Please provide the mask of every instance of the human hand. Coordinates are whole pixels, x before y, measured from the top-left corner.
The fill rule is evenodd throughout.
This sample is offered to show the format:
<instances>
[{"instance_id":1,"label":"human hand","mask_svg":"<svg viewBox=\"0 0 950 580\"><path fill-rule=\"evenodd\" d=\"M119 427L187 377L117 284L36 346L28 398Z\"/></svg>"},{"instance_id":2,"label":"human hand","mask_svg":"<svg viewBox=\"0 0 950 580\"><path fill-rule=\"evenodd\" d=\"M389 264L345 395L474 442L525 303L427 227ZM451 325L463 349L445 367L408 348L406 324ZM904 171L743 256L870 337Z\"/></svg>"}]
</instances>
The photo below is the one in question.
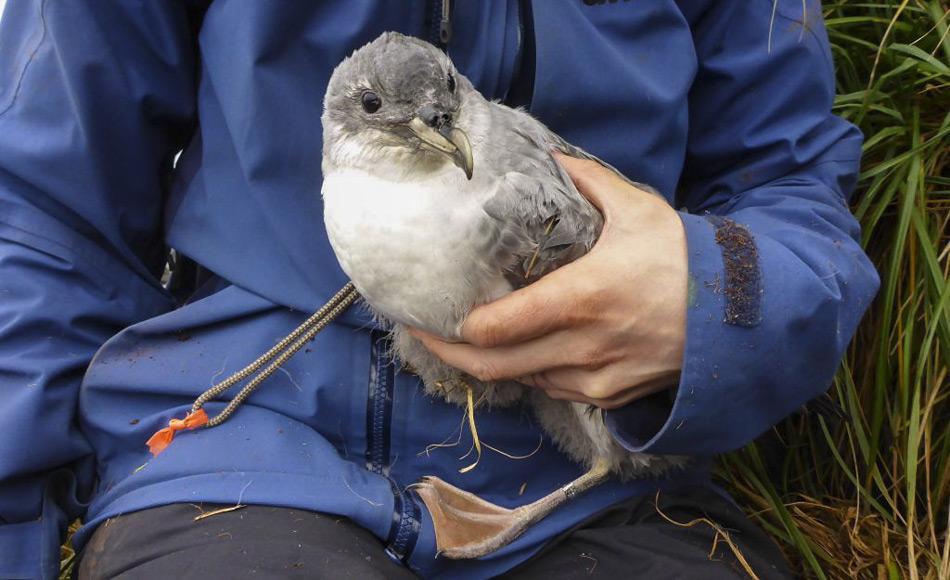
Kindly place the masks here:
<instances>
[{"instance_id":1,"label":"human hand","mask_svg":"<svg viewBox=\"0 0 950 580\"><path fill-rule=\"evenodd\" d=\"M663 199L632 186L596 162L557 155L577 187L602 213L606 220L599 240L587 255L494 302L474 308L462 327L462 343L450 343L417 329L410 330L434 355L484 382L511 379L542 389L552 398L581 402L612 409L676 384L681 367L685 340L688 265L685 233L678 215Z\"/></svg>"}]
</instances>

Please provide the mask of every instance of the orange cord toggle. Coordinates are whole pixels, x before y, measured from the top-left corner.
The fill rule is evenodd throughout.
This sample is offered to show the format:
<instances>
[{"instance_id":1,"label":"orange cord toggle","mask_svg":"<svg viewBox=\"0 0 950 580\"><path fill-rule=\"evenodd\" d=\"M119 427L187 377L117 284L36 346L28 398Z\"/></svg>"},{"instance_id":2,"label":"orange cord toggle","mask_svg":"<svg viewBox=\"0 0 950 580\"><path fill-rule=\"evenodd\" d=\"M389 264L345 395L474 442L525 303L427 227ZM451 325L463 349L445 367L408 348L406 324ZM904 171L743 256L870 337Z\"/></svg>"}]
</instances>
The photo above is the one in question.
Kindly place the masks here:
<instances>
[{"instance_id":1,"label":"orange cord toggle","mask_svg":"<svg viewBox=\"0 0 950 580\"><path fill-rule=\"evenodd\" d=\"M182 430L192 430L203 426L207 424L209 419L204 409L199 409L198 411L189 413L184 419L171 419L168 426L158 431L150 437L146 444L149 448L150 453L154 456L156 456L166 449L168 445L172 442L176 432Z\"/></svg>"}]
</instances>

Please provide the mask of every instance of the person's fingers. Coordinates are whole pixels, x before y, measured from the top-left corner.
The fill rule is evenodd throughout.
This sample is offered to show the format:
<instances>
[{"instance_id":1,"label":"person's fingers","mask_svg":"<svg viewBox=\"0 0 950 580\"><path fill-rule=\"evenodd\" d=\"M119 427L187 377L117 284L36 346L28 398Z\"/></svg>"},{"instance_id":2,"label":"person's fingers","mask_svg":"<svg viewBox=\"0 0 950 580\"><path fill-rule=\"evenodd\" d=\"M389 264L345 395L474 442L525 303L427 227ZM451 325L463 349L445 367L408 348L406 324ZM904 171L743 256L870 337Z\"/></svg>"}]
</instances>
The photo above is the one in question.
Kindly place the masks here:
<instances>
[{"instance_id":1,"label":"person's fingers","mask_svg":"<svg viewBox=\"0 0 950 580\"><path fill-rule=\"evenodd\" d=\"M611 204L610 188L615 188L626 183L611 171L593 160L575 158L559 153L555 153L555 158L565 169L579 191L601 211L605 212Z\"/></svg>"},{"instance_id":2,"label":"person's fingers","mask_svg":"<svg viewBox=\"0 0 950 580\"><path fill-rule=\"evenodd\" d=\"M496 301L475 308L468 316L461 330L462 339L470 344L485 348L513 345L548 334L557 330L581 325L594 319L597 314L596 296L599 290L593 286L594 281L582 264L584 257L551 273L534 283L504 296Z\"/></svg>"},{"instance_id":3,"label":"person's fingers","mask_svg":"<svg viewBox=\"0 0 950 580\"><path fill-rule=\"evenodd\" d=\"M663 390L675 384L675 378L669 372L655 373L648 376L632 377L618 376L618 370L613 366L595 370L572 367L552 369L518 378L518 382L544 390L547 395L553 398L585 403L608 409L618 408L640 398Z\"/></svg>"},{"instance_id":4,"label":"person's fingers","mask_svg":"<svg viewBox=\"0 0 950 580\"><path fill-rule=\"evenodd\" d=\"M641 398L654 393L659 392L670 387L666 385L664 386L652 386L642 389L638 388L630 391L625 391L623 395L608 399L594 399L570 390L562 390L556 389L544 390L545 395L557 400L566 400L579 403L591 405L602 409L611 410L623 407Z\"/></svg>"},{"instance_id":5,"label":"person's fingers","mask_svg":"<svg viewBox=\"0 0 950 580\"><path fill-rule=\"evenodd\" d=\"M654 207L659 203L666 204L659 197L634 186L609 169L594 161L571 157L557 152L553 155L568 173L580 193L599 209L608 224L619 218L629 217L629 208L621 203L633 199L648 203L646 207Z\"/></svg>"},{"instance_id":6,"label":"person's fingers","mask_svg":"<svg viewBox=\"0 0 950 580\"><path fill-rule=\"evenodd\" d=\"M571 357L565 355L564 343L566 338L559 331L533 340L514 345L491 348L482 348L466 343L448 343L430 334L414 329L410 333L422 342L427 349L446 363L482 381L492 381L512 379L521 376L529 375L564 365L577 364Z\"/></svg>"}]
</instances>

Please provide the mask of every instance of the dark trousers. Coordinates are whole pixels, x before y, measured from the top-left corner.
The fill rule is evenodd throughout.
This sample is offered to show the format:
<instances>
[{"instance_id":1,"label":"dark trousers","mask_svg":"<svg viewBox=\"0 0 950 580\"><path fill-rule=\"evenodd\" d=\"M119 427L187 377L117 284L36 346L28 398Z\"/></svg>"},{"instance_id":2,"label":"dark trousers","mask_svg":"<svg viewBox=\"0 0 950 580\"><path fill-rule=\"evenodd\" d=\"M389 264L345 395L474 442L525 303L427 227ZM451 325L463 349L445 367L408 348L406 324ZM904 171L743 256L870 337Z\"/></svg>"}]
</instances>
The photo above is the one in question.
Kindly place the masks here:
<instances>
[{"instance_id":1,"label":"dark trousers","mask_svg":"<svg viewBox=\"0 0 950 580\"><path fill-rule=\"evenodd\" d=\"M194 521L195 515L225 506L174 504L119 516L98 527L85 549L77 572L80 580L119 578L123 579L202 580L257 578L398 579L415 577L408 569L388 558L379 539L344 518L300 510L255 505ZM539 554L504 576L512 579L623 578L750 578L727 541L701 517L709 520L728 533L731 541L758 578L792 578L777 547L730 502L708 488L694 487L672 494L632 499L598 514L548 544Z\"/></svg>"}]
</instances>

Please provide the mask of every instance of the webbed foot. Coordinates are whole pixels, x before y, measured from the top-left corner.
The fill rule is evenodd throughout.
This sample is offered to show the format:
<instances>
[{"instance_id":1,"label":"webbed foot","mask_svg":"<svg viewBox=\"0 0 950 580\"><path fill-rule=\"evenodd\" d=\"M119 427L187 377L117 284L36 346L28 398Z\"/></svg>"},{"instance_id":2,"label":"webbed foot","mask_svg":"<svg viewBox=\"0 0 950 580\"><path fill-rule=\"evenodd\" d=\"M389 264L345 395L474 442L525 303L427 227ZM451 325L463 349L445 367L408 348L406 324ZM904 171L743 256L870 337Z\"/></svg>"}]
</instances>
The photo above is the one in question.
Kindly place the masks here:
<instances>
[{"instance_id":1,"label":"webbed foot","mask_svg":"<svg viewBox=\"0 0 950 580\"><path fill-rule=\"evenodd\" d=\"M491 553L514 541L533 524L546 516L558 506L605 480L610 473L605 462L598 461L592 469L579 478L532 503L512 509L502 507L486 501L471 493L460 489L436 477L426 477L412 487L424 502L432 517L438 552L452 559L477 558Z\"/></svg>"}]
</instances>

